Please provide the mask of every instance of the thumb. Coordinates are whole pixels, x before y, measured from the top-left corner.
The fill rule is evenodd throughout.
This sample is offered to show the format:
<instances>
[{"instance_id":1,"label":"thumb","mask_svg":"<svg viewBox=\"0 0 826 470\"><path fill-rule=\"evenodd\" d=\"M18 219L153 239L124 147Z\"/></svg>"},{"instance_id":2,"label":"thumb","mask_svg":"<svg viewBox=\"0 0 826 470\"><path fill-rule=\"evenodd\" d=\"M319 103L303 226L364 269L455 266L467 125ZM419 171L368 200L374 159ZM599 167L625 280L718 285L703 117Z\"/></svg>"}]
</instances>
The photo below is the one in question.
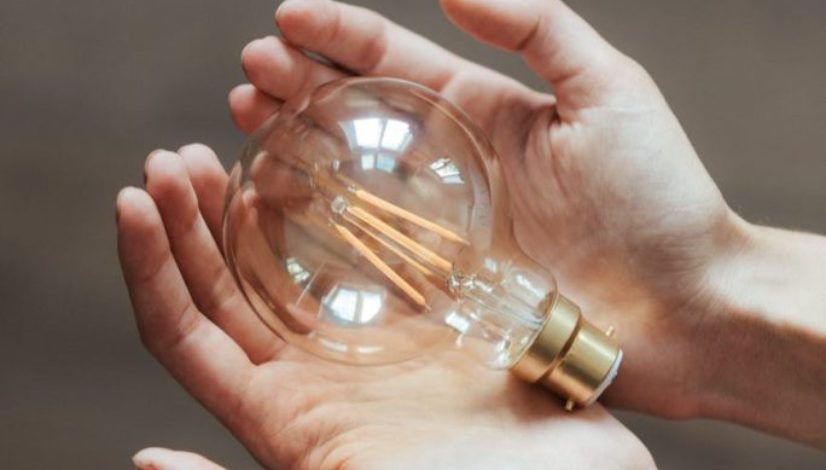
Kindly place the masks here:
<instances>
[{"instance_id":1,"label":"thumb","mask_svg":"<svg viewBox=\"0 0 826 470\"><path fill-rule=\"evenodd\" d=\"M132 460L137 470L225 470L223 467L197 454L189 452L172 450L163 448L153 447L141 450L133 456Z\"/></svg>"},{"instance_id":2,"label":"thumb","mask_svg":"<svg viewBox=\"0 0 826 470\"><path fill-rule=\"evenodd\" d=\"M609 44L586 22L560 0L441 0L442 8L454 24L481 41L505 49L519 52L534 71L553 86L558 100L557 107L561 112L567 106L570 110L601 103L601 98L614 86L617 70L634 63Z\"/></svg>"}]
</instances>

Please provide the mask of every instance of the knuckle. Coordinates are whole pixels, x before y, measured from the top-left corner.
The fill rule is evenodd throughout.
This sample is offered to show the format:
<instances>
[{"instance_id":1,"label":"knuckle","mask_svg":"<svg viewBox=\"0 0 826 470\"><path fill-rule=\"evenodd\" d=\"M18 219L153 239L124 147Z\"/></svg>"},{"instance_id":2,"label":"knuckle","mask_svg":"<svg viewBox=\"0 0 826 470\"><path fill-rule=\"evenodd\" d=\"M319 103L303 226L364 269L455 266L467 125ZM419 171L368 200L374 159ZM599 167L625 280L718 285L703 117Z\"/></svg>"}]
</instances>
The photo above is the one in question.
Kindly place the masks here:
<instances>
[{"instance_id":1,"label":"knuckle","mask_svg":"<svg viewBox=\"0 0 826 470\"><path fill-rule=\"evenodd\" d=\"M159 322L156 328L143 328L142 340L147 349L156 357L164 357L187 341L198 327L200 322L200 315L193 303L188 303L176 312L165 322Z\"/></svg>"}]
</instances>

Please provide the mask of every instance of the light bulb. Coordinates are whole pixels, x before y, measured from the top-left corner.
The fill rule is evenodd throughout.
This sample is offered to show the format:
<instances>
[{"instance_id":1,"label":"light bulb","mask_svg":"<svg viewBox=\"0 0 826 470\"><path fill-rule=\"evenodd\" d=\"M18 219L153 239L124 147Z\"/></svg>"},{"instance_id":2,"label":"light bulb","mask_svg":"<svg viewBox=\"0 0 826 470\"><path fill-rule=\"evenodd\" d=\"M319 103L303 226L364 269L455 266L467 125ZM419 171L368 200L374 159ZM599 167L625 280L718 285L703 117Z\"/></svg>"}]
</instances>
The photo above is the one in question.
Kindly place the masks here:
<instances>
[{"instance_id":1,"label":"light bulb","mask_svg":"<svg viewBox=\"0 0 826 470\"><path fill-rule=\"evenodd\" d=\"M382 78L350 78L329 83L288 102L250 137L230 178L224 220L225 257L248 302L264 323L287 342L325 359L357 365L389 364L414 358L434 348L458 345L492 368L509 369L530 383L539 381L567 400L567 408L592 403L615 377L623 355L607 333L586 322L576 305L558 293L553 276L521 251L514 239L507 192L493 147L464 113L435 92L407 81Z\"/></svg>"}]
</instances>

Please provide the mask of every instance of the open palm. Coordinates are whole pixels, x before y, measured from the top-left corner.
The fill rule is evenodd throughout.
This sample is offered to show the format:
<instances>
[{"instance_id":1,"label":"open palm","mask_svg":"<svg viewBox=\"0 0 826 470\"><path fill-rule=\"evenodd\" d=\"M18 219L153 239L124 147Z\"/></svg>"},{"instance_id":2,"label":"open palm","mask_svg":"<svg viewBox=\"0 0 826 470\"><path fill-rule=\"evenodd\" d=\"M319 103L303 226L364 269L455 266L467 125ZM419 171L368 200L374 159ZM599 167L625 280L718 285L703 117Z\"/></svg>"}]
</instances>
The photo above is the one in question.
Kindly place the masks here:
<instances>
[{"instance_id":1,"label":"open palm","mask_svg":"<svg viewBox=\"0 0 826 470\"><path fill-rule=\"evenodd\" d=\"M556 95L539 93L497 73L468 62L366 10L323 0L285 2L276 17L284 39L269 37L252 42L243 52L243 66L251 83L234 89L229 102L238 127L251 132L285 100L308 88L352 73L406 78L435 89L462 107L488 133L500 155L512 191L516 236L528 253L555 269L563 287L605 322L617 325L629 357L612 398L619 404L675 415L681 411L666 408L646 386L683 386L642 373L655 360L667 365L668 356L651 340L639 340L660 328L690 328L663 314L703 301L697 267L719 250L734 219L650 78L637 65L617 52L563 4L555 0L523 2L516 6L490 0L443 0L444 9L458 25L485 42L519 51L535 71L552 85ZM146 161L146 191L130 188L118 195L119 243L123 267L144 343L194 396L219 417L264 465L312 467L487 467L622 468L652 465L639 442L598 405L572 415L564 414L550 395L487 370L454 350L398 366L355 368L327 363L284 345L257 320L238 291L220 256L220 219L227 176L215 155L197 144L172 152L154 152ZM318 53L341 67L334 68L308 58L301 49Z\"/></svg>"},{"instance_id":2,"label":"open palm","mask_svg":"<svg viewBox=\"0 0 826 470\"><path fill-rule=\"evenodd\" d=\"M715 301L715 292L706 292L717 265L744 243L744 224L726 204L652 79L643 68L605 42L591 27L559 1L441 0L450 19L481 41L520 53L531 68L552 86L555 94L537 92L503 75L463 59L369 11L332 2L308 1L284 2L276 17L283 38L268 37L251 42L242 53L242 64L251 83L237 87L230 95L230 107L237 125L248 133L293 95L330 80L353 74L400 77L434 88L464 109L491 139L500 156L511 193L516 236L525 251L557 274L562 292L584 306L587 315L604 326L614 325L626 354L623 371L606 397L614 404L667 416L689 416L697 412L693 387L701 387L714 372L687 353L696 339L696 330ZM309 59L302 51L317 53L339 66L335 69Z\"/></svg>"},{"instance_id":3,"label":"open palm","mask_svg":"<svg viewBox=\"0 0 826 470\"><path fill-rule=\"evenodd\" d=\"M190 393L216 415L266 467L307 468L536 468L552 464L556 468L632 468L650 466L648 454L634 436L597 405L577 414L566 414L547 392L527 386L502 373L489 371L457 351L446 351L420 361L375 368L357 368L329 363L284 345L261 324L246 304L223 263L214 235L219 233L221 195L227 176L214 154L205 147L193 144L175 152L155 151L146 162L146 192L133 188L124 189L118 197L119 244L123 268L144 343Z\"/></svg>"}]
</instances>

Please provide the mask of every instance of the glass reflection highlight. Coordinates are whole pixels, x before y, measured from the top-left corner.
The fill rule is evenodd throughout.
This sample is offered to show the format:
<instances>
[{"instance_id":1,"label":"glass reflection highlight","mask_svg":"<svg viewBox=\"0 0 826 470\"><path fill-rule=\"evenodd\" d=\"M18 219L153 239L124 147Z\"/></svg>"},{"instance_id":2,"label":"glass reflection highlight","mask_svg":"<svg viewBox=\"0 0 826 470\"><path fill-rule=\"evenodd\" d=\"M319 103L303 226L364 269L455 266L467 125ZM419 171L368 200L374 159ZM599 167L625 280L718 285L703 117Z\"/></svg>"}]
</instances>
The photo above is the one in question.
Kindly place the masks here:
<instances>
[{"instance_id":1,"label":"glass reflection highlight","mask_svg":"<svg viewBox=\"0 0 826 470\"><path fill-rule=\"evenodd\" d=\"M383 309L385 293L383 289L373 289L353 287L340 284L332 289L329 293L322 298L321 303L324 309L324 313L329 316L336 323L343 326L357 326L369 324L378 318Z\"/></svg>"}]
</instances>

